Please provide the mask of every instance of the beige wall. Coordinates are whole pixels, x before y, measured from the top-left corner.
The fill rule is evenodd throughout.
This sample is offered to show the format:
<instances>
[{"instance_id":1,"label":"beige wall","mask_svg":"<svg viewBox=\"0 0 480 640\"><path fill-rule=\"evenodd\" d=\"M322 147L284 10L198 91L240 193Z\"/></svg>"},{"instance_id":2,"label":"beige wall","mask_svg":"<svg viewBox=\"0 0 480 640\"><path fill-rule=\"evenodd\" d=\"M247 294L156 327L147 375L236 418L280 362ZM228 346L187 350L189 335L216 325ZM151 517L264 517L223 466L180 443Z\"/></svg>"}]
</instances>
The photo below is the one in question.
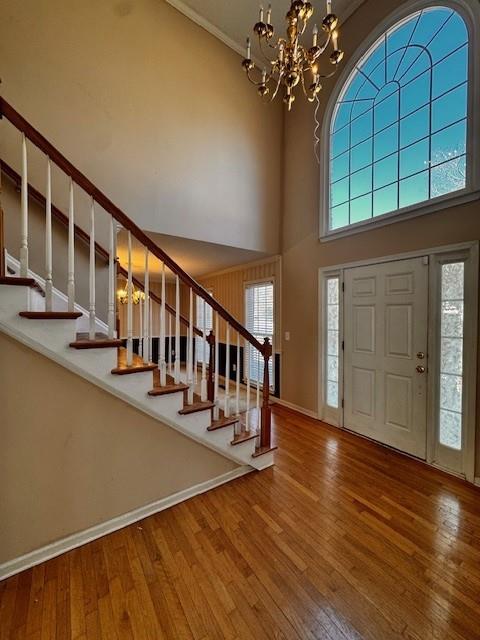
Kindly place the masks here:
<instances>
[{"instance_id":1,"label":"beige wall","mask_svg":"<svg viewBox=\"0 0 480 640\"><path fill-rule=\"evenodd\" d=\"M59 539L218 476L235 468L236 464L173 430L10 338L0 333L0 486L0 564Z\"/></svg>"},{"instance_id":2,"label":"beige wall","mask_svg":"<svg viewBox=\"0 0 480 640\"><path fill-rule=\"evenodd\" d=\"M162 0L86 0L68 3L61 0L3 0L1 9L0 32L0 76L2 80L2 95L139 224L142 229L273 253L279 250L282 103L262 104L253 87L248 83L241 68L241 57ZM18 170L20 159L19 137L8 135L9 126L2 122L2 152ZM31 179L44 190L44 161L32 152ZM63 207L67 202L68 184L54 174L55 202Z\"/></svg>"},{"instance_id":3,"label":"beige wall","mask_svg":"<svg viewBox=\"0 0 480 640\"><path fill-rule=\"evenodd\" d=\"M291 113L285 116L285 138L284 169L285 181L282 247L283 283L282 317L283 329L291 333L291 341L283 341L282 398L312 411L317 411L318 303L318 267L332 265L471 240L480 239L480 222L478 201L341 239L319 243L319 217L320 169L316 163L313 154L313 114L311 106L299 99ZM382 3L367 0L346 23L342 30L342 42L346 49L347 60L378 23L401 3L396 0L386 0ZM325 81L321 97L320 120L334 83Z\"/></svg>"}]
</instances>

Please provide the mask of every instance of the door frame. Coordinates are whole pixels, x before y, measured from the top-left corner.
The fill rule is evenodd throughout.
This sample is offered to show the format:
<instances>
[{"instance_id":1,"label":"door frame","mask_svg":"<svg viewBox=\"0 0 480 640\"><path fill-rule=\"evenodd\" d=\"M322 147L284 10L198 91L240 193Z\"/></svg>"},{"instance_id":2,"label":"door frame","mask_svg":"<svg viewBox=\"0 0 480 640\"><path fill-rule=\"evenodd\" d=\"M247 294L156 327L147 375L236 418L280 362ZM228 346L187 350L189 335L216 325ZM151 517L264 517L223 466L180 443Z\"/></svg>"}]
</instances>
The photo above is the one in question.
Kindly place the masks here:
<instances>
[{"instance_id":1,"label":"door frame","mask_svg":"<svg viewBox=\"0 0 480 640\"><path fill-rule=\"evenodd\" d=\"M429 272L428 326L429 372L427 383L427 400L426 463L467 479L470 483L475 481L476 390L477 369L479 257L479 241L473 241L464 243L428 248L393 255L389 255L319 268L318 289L319 310L318 315L318 415L318 419L339 428L344 428L342 401L337 409L328 408L325 401L326 327L324 320L326 311L325 296L326 279L333 276L339 278L339 398L343 398L343 351L341 347L344 339L343 312L343 291L344 271L351 268L373 265L424 256L428 258ZM464 416L465 434L463 452L463 472L457 472L448 467L448 462L438 444L437 431L437 404L439 371L439 361L437 352L439 324L439 280L438 276L440 265L450 259L465 259L465 298L468 303L465 308L464 325L464 341L471 346L464 350L463 372L464 386Z\"/></svg>"}]
</instances>

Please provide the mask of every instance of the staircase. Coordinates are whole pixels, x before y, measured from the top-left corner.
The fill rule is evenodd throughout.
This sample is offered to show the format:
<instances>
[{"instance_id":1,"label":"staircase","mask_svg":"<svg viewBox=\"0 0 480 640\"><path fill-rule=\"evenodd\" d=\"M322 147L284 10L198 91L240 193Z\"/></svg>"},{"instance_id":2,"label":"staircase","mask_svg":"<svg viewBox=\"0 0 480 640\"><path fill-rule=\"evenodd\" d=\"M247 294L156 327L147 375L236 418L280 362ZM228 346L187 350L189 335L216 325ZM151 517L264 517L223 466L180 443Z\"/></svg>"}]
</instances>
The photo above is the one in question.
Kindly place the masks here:
<instances>
[{"instance_id":1,"label":"staircase","mask_svg":"<svg viewBox=\"0 0 480 640\"><path fill-rule=\"evenodd\" d=\"M21 194L21 242L18 261L9 256L9 272L7 276L0 229L0 330L169 426L242 465L263 469L273 464L269 399L269 363L273 351L267 337L262 344L173 260L9 104L0 97L0 115L20 133L21 169L20 175L2 159L1 173L17 185ZM45 208L45 278L29 270L29 202L33 198ZM66 292L58 291L54 286L52 274L52 219L68 228L68 283ZM81 241L89 244L89 310L80 307L75 296L75 243ZM100 255L108 266L108 291L103 292L109 301L106 322L97 317L96 262ZM43 153L45 164L45 195L28 183L28 158L31 145ZM69 178L69 198L68 215L52 204L52 164ZM144 294L141 356L133 352L133 330L134 286ZM117 336L117 275L126 277L126 341ZM231 351L236 354L237 374L234 380L225 374L225 393L220 395L219 330L222 325L226 339L225 371L230 372ZM75 201L80 188L90 199L90 226L88 234L75 223ZM211 307L215 330L208 333L204 327L195 327L193 310L195 297L203 299L203 305ZM116 234L119 226L128 232L128 256L126 265L121 265L116 254ZM247 411L240 412L240 350L245 352ZM94 239L100 215L108 217L109 246L106 250ZM161 294L157 295L150 289L152 260L161 262ZM152 315L159 318L159 362L152 362ZM145 265L142 276L134 277L132 267L132 246L143 251ZM256 354L253 360L263 368L263 385L259 381L258 370L254 387L248 368L252 353ZM195 336L202 338L207 347L200 368L195 359ZM189 312L187 318L180 311L180 285L188 289ZM175 289L175 305L166 302L166 285L173 281ZM181 326L186 334L186 358L180 362ZM195 387L196 371L201 371L200 388Z\"/></svg>"}]
</instances>

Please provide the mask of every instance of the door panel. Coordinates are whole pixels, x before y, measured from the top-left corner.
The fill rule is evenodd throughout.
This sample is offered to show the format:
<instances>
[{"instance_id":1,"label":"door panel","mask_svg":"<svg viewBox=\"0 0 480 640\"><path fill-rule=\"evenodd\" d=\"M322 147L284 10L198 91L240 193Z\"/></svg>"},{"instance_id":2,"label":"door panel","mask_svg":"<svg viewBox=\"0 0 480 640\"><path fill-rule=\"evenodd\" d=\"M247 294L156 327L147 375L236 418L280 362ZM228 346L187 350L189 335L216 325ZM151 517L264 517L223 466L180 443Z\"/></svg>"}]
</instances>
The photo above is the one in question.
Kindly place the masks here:
<instances>
[{"instance_id":1,"label":"door panel","mask_svg":"<svg viewBox=\"0 0 480 640\"><path fill-rule=\"evenodd\" d=\"M424 459L426 452L426 361L417 359L417 353L427 351L427 329L428 269L423 257L345 270L345 274L344 423L347 428ZM420 372L415 368L420 364L425 367L425 372Z\"/></svg>"}]
</instances>

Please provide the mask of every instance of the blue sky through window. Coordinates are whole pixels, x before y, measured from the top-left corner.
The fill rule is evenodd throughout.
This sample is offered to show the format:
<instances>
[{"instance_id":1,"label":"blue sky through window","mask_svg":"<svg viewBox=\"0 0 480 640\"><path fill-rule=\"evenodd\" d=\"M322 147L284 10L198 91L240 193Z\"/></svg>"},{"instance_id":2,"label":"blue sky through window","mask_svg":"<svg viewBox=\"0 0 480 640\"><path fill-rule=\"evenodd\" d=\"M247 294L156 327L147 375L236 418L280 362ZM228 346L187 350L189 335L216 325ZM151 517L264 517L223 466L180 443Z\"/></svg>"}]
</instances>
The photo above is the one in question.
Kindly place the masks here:
<instances>
[{"instance_id":1,"label":"blue sky through window","mask_svg":"<svg viewBox=\"0 0 480 640\"><path fill-rule=\"evenodd\" d=\"M337 103L331 125L330 164L330 210L329 229L334 230L465 188L468 72L468 33L463 19L456 11L443 7L435 7L418 12L387 31L358 63L351 74Z\"/></svg>"}]
</instances>

